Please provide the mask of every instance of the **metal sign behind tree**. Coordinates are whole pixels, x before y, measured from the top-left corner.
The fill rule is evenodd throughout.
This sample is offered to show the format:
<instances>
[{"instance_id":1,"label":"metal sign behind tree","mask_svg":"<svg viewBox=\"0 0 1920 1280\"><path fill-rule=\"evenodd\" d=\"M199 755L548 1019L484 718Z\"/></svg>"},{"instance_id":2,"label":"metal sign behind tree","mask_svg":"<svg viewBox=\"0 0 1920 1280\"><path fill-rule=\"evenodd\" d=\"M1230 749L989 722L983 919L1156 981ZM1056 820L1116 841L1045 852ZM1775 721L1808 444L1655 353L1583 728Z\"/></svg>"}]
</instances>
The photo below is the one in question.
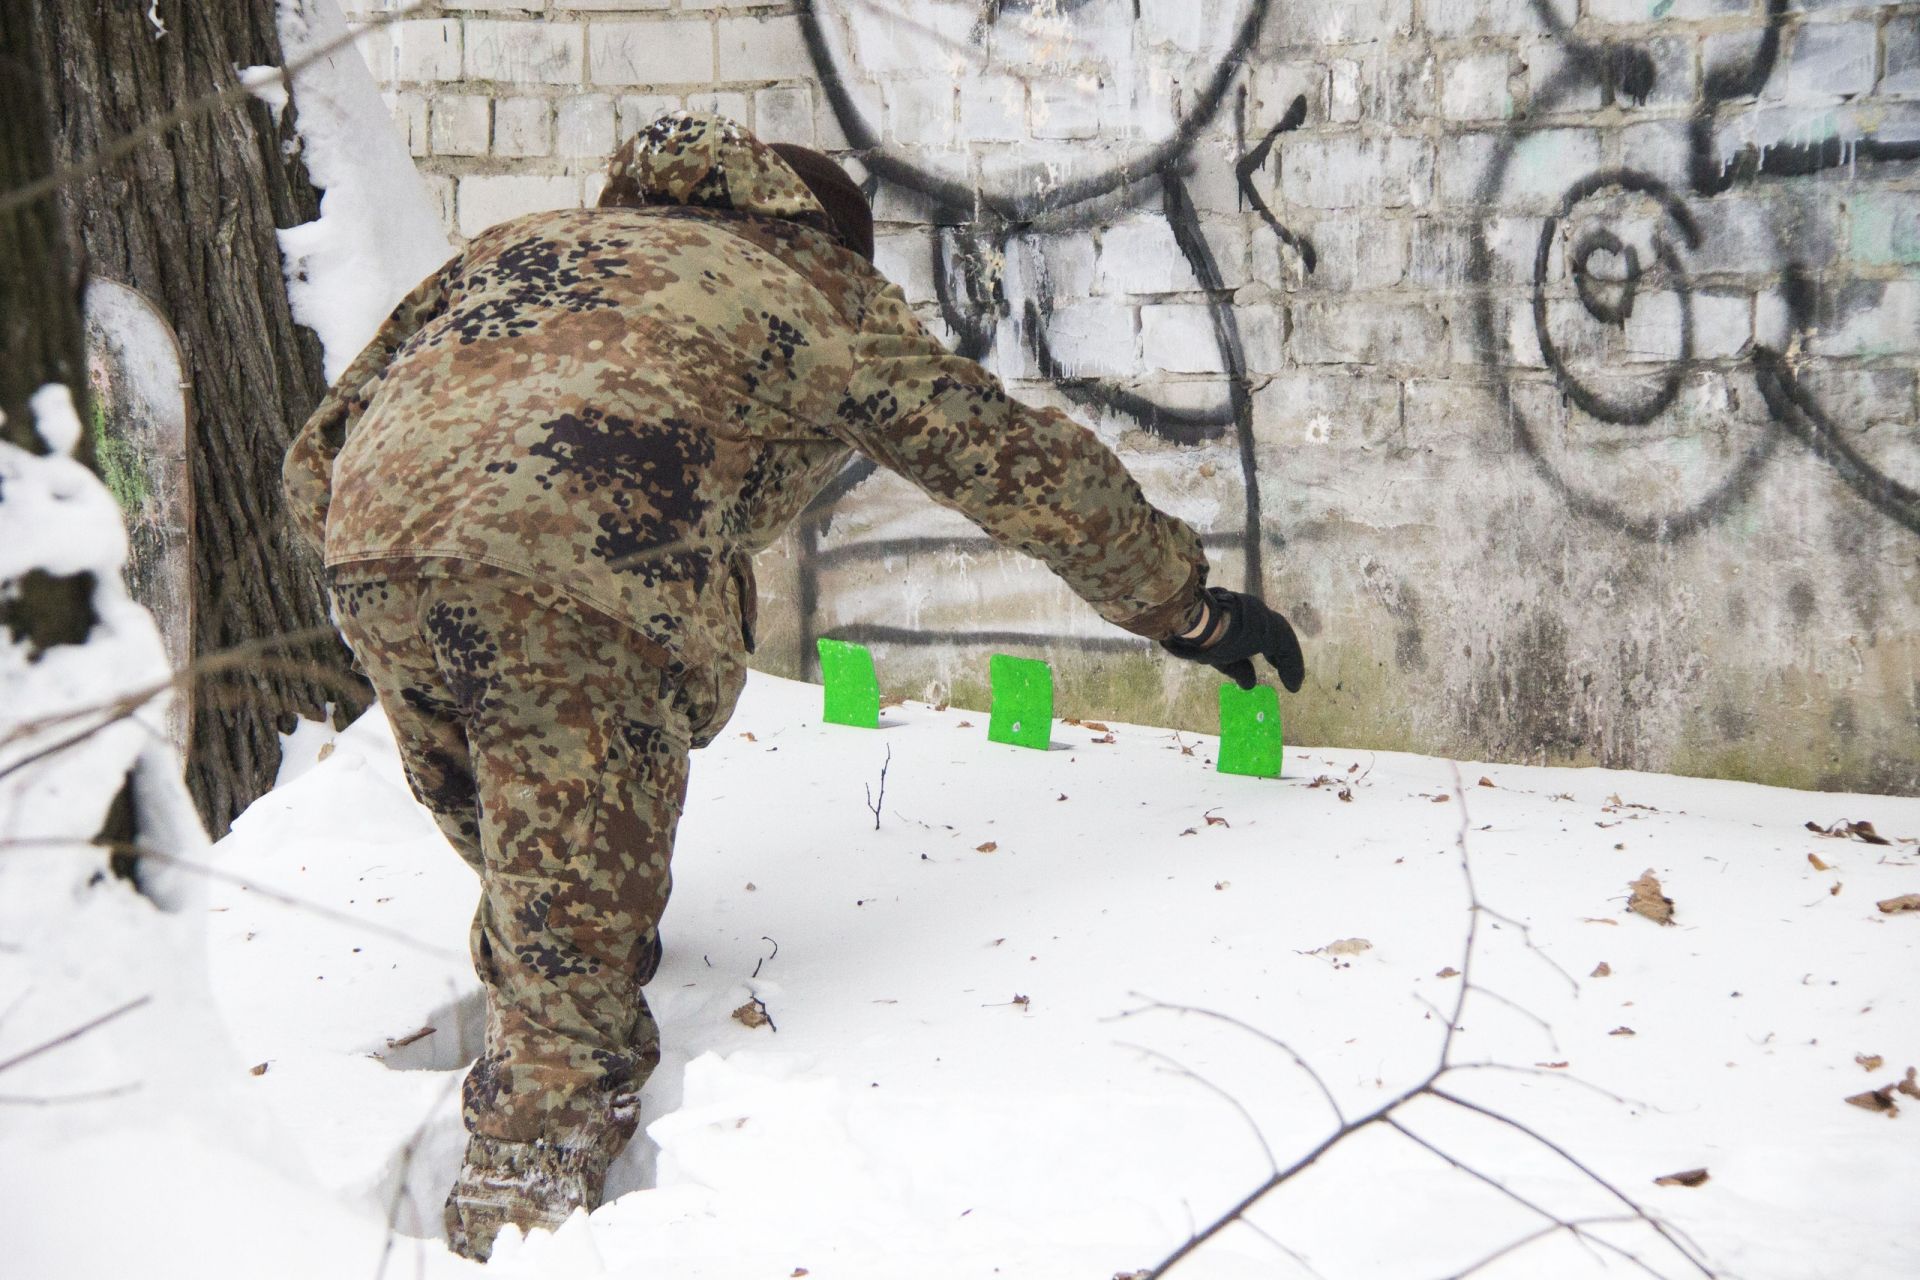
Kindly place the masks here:
<instances>
[{"instance_id":1,"label":"metal sign behind tree","mask_svg":"<svg viewBox=\"0 0 1920 1280\"><path fill-rule=\"evenodd\" d=\"M189 384L174 330L154 304L138 291L114 281L91 277L84 299L91 404L89 426L102 477L124 512L131 550L126 575L132 597L152 612L162 632L170 665L181 671L191 660L192 612L192 487L188 462ZM191 690L180 689L169 712L170 734L184 755L191 721Z\"/></svg>"}]
</instances>

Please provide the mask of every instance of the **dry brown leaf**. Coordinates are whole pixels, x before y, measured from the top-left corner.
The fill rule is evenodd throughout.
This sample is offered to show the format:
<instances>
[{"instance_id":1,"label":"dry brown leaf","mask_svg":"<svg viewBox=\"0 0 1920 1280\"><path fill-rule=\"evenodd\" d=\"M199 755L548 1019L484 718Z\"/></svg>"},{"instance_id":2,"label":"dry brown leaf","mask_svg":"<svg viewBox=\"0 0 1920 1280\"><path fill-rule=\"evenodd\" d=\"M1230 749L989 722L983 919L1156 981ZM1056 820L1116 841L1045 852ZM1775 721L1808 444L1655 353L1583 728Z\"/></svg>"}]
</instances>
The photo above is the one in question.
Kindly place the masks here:
<instances>
[{"instance_id":1,"label":"dry brown leaf","mask_svg":"<svg viewBox=\"0 0 1920 1280\"><path fill-rule=\"evenodd\" d=\"M1334 956L1347 956L1359 954L1372 949L1372 944L1364 938L1349 938L1336 941L1320 949L1323 953Z\"/></svg>"},{"instance_id":2,"label":"dry brown leaf","mask_svg":"<svg viewBox=\"0 0 1920 1280\"><path fill-rule=\"evenodd\" d=\"M751 732L741 732L738 736L748 742L752 743L757 742L757 737Z\"/></svg>"},{"instance_id":3,"label":"dry brown leaf","mask_svg":"<svg viewBox=\"0 0 1920 1280\"><path fill-rule=\"evenodd\" d=\"M1868 1110L1886 1114L1891 1118L1899 1115L1899 1109L1893 1098L1895 1086L1889 1085L1881 1088L1850 1096L1845 1099L1847 1103Z\"/></svg>"},{"instance_id":4,"label":"dry brown leaf","mask_svg":"<svg viewBox=\"0 0 1920 1280\"><path fill-rule=\"evenodd\" d=\"M1829 864L1824 861L1816 854L1810 852L1806 855L1808 861L1815 870L1823 871L1831 869Z\"/></svg>"},{"instance_id":5,"label":"dry brown leaf","mask_svg":"<svg viewBox=\"0 0 1920 1280\"><path fill-rule=\"evenodd\" d=\"M1107 724L1101 722L1088 720L1080 722L1080 727L1083 727L1092 732L1105 734L1113 732Z\"/></svg>"},{"instance_id":6,"label":"dry brown leaf","mask_svg":"<svg viewBox=\"0 0 1920 1280\"><path fill-rule=\"evenodd\" d=\"M1855 1054L1854 1061L1869 1073L1879 1070L1884 1064L1884 1058L1880 1055Z\"/></svg>"},{"instance_id":7,"label":"dry brown leaf","mask_svg":"<svg viewBox=\"0 0 1920 1280\"><path fill-rule=\"evenodd\" d=\"M1612 972L1609 962L1601 961L1596 965L1595 969L1591 972L1590 977L1597 978L1602 978L1610 976Z\"/></svg>"},{"instance_id":8,"label":"dry brown leaf","mask_svg":"<svg viewBox=\"0 0 1920 1280\"><path fill-rule=\"evenodd\" d=\"M1912 1098L1920 1099L1920 1081L1917 1077L1916 1068L1911 1066L1907 1070L1904 1078L1894 1086L1897 1091Z\"/></svg>"},{"instance_id":9,"label":"dry brown leaf","mask_svg":"<svg viewBox=\"0 0 1920 1280\"><path fill-rule=\"evenodd\" d=\"M1699 1187L1711 1179L1707 1168L1700 1168L1657 1177L1654 1181L1656 1185L1667 1186Z\"/></svg>"},{"instance_id":10,"label":"dry brown leaf","mask_svg":"<svg viewBox=\"0 0 1920 1280\"><path fill-rule=\"evenodd\" d=\"M1570 1064L1568 1061L1562 1060L1563 1061L1545 1062L1537 1062L1533 1065L1538 1068L1552 1070L1566 1069Z\"/></svg>"},{"instance_id":11,"label":"dry brown leaf","mask_svg":"<svg viewBox=\"0 0 1920 1280\"><path fill-rule=\"evenodd\" d=\"M1451 796L1445 793L1431 797L1431 803L1438 804L1451 802Z\"/></svg>"},{"instance_id":12,"label":"dry brown leaf","mask_svg":"<svg viewBox=\"0 0 1920 1280\"><path fill-rule=\"evenodd\" d=\"M1630 1027L1623 1025L1614 1029L1608 1033L1611 1036L1635 1036L1637 1033Z\"/></svg>"},{"instance_id":13,"label":"dry brown leaf","mask_svg":"<svg viewBox=\"0 0 1920 1280\"><path fill-rule=\"evenodd\" d=\"M1451 966L1448 966L1437 972L1435 976L1442 979L1451 978L1459 976L1459 971Z\"/></svg>"},{"instance_id":14,"label":"dry brown leaf","mask_svg":"<svg viewBox=\"0 0 1920 1280\"><path fill-rule=\"evenodd\" d=\"M1837 881L1829 887L1829 896L1838 896L1842 890L1843 882Z\"/></svg>"},{"instance_id":15,"label":"dry brown leaf","mask_svg":"<svg viewBox=\"0 0 1920 1280\"><path fill-rule=\"evenodd\" d=\"M751 1030L770 1023L770 1019L763 1004L757 997L748 1001L732 1011L731 1017Z\"/></svg>"},{"instance_id":16,"label":"dry brown leaf","mask_svg":"<svg viewBox=\"0 0 1920 1280\"><path fill-rule=\"evenodd\" d=\"M977 852L984 854L990 854L996 851L998 847L996 841L987 841L975 847Z\"/></svg>"},{"instance_id":17,"label":"dry brown leaf","mask_svg":"<svg viewBox=\"0 0 1920 1280\"><path fill-rule=\"evenodd\" d=\"M1483 776L1479 778L1477 785L1481 787L1490 788L1495 788L1497 784L1489 777Z\"/></svg>"},{"instance_id":18,"label":"dry brown leaf","mask_svg":"<svg viewBox=\"0 0 1920 1280\"><path fill-rule=\"evenodd\" d=\"M1891 914L1914 912L1920 912L1920 894L1908 894L1877 902L1880 912Z\"/></svg>"},{"instance_id":19,"label":"dry brown leaf","mask_svg":"<svg viewBox=\"0 0 1920 1280\"><path fill-rule=\"evenodd\" d=\"M1025 1008L1030 1006L1030 997L1024 994L1016 993L1012 999L1011 1004L1018 1007Z\"/></svg>"},{"instance_id":20,"label":"dry brown leaf","mask_svg":"<svg viewBox=\"0 0 1920 1280\"><path fill-rule=\"evenodd\" d=\"M811 1274L806 1267L801 1266L797 1266L790 1274L790 1278L806 1277Z\"/></svg>"},{"instance_id":21,"label":"dry brown leaf","mask_svg":"<svg viewBox=\"0 0 1920 1280\"><path fill-rule=\"evenodd\" d=\"M1068 795L1066 793L1062 793L1057 796L1057 802L1063 802L1069 799Z\"/></svg>"},{"instance_id":22,"label":"dry brown leaf","mask_svg":"<svg viewBox=\"0 0 1920 1280\"><path fill-rule=\"evenodd\" d=\"M1231 881L1222 880L1215 883L1213 887L1217 891L1223 891L1230 887Z\"/></svg>"},{"instance_id":23,"label":"dry brown leaf","mask_svg":"<svg viewBox=\"0 0 1920 1280\"><path fill-rule=\"evenodd\" d=\"M1098 745L1110 745L1117 742L1117 738L1115 734L1110 731L1100 736L1089 739L1090 743Z\"/></svg>"},{"instance_id":24,"label":"dry brown leaf","mask_svg":"<svg viewBox=\"0 0 1920 1280\"><path fill-rule=\"evenodd\" d=\"M254 1076L263 1076L269 1069L269 1062L264 1061L249 1069L249 1073Z\"/></svg>"},{"instance_id":25,"label":"dry brown leaf","mask_svg":"<svg viewBox=\"0 0 1920 1280\"><path fill-rule=\"evenodd\" d=\"M757 885L753 882L747 882L744 887L746 891L750 892L757 891Z\"/></svg>"},{"instance_id":26,"label":"dry brown leaf","mask_svg":"<svg viewBox=\"0 0 1920 1280\"><path fill-rule=\"evenodd\" d=\"M961 729L973 727L973 725L971 721L962 720L956 724L956 727Z\"/></svg>"},{"instance_id":27,"label":"dry brown leaf","mask_svg":"<svg viewBox=\"0 0 1920 1280\"><path fill-rule=\"evenodd\" d=\"M1841 821L1824 828L1810 820L1805 824L1807 829L1817 834L1831 838L1852 839L1875 845L1890 845L1894 842L1878 834L1871 821Z\"/></svg>"},{"instance_id":28,"label":"dry brown leaf","mask_svg":"<svg viewBox=\"0 0 1920 1280\"><path fill-rule=\"evenodd\" d=\"M336 745L334 741L329 741L321 746L316 755L316 762L324 762L334 753Z\"/></svg>"},{"instance_id":29,"label":"dry brown leaf","mask_svg":"<svg viewBox=\"0 0 1920 1280\"><path fill-rule=\"evenodd\" d=\"M1197 829L1190 827L1183 830L1178 834L1182 837L1197 835Z\"/></svg>"},{"instance_id":30,"label":"dry brown leaf","mask_svg":"<svg viewBox=\"0 0 1920 1280\"><path fill-rule=\"evenodd\" d=\"M1631 893L1628 910L1662 925L1671 925L1673 921L1673 900L1663 895L1661 885L1650 867L1637 879L1631 882L1629 888Z\"/></svg>"},{"instance_id":31,"label":"dry brown leaf","mask_svg":"<svg viewBox=\"0 0 1920 1280\"><path fill-rule=\"evenodd\" d=\"M1582 917L1582 921L1586 923L1591 923L1617 927L1617 920L1609 918Z\"/></svg>"},{"instance_id":32,"label":"dry brown leaf","mask_svg":"<svg viewBox=\"0 0 1920 1280\"><path fill-rule=\"evenodd\" d=\"M1206 825L1211 826L1220 826L1230 829L1230 823L1223 817L1218 816L1210 810L1203 814Z\"/></svg>"}]
</instances>

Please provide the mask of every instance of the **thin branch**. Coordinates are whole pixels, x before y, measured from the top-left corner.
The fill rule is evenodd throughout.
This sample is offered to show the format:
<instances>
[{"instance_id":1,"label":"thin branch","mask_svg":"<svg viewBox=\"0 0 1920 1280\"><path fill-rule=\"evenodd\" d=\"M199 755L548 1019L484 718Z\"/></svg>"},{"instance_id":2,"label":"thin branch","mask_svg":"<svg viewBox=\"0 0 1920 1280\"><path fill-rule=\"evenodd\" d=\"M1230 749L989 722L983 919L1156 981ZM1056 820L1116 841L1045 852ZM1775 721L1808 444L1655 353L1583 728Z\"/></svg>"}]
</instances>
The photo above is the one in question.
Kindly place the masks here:
<instances>
[{"instance_id":1,"label":"thin branch","mask_svg":"<svg viewBox=\"0 0 1920 1280\"><path fill-rule=\"evenodd\" d=\"M1192 1081L1218 1096L1236 1110L1258 1142L1268 1163L1270 1172L1279 1170L1278 1161L1257 1122L1245 1105L1223 1087L1210 1080L1161 1051L1121 1041L1121 1047L1132 1049L1161 1063L1165 1069Z\"/></svg>"},{"instance_id":2,"label":"thin branch","mask_svg":"<svg viewBox=\"0 0 1920 1280\"><path fill-rule=\"evenodd\" d=\"M1538 1067L1487 1061L1450 1064L1445 1075L1468 1071L1494 1071L1512 1074L1536 1076L1557 1082L1576 1085L1619 1105L1639 1108L1658 1114L1665 1114L1661 1108L1647 1101L1618 1094L1577 1075Z\"/></svg>"},{"instance_id":3,"label":"thin branch","mask_svg":"<svg viewBox=\"0 0 1920 1280\"><path fill-rule=\"evenodd\" d=\"M0 1105L39 1107L101 1101L134 1093L142 1087L141 1082L135 1081L123 1085L102 1089L70 1094L45 1096L26 1096L0 1095Z\"/></svg>"},{"instance_id":4,"label":"thin branch","mask_svg":"<svg viewBox=\"0 0 1920 1280\"><path fill-rule=\"evenodd\" d=\"M1634 1200L1563 1147L1521 1122L1433 1085L1425 1089L1429 1095L1495 1121L1531 1139L1552 1152L1634 1213L1663 1239L1704 1277L1714 1280L1716 1274L1674 1232L1639 1206Z\"/></svg>"},{"instance_id":5,"label":"thin branch","mask_svg":"<svg viewBox=\"0 0 1920 1280\"><path fill-rule=\"evenodd\" d=\"M1158 1001L1135 992L1133 997L1149 1001L1143 1008L1122 1012L1120 1018L1133 1017L1145 1012L1164 1011L1184 1015L1193 1015L1218 1021L1254 1036L1287 1055L1294 1063L1316 1086L1340 1125L1346 1126L1346 1116L1326 1082L1298 1051L1286 1042L1242 1020L1220 1012L1195 1006Z\"/></svg>"},{"instance_id":6,"label":"thin branch","mask_svg":"<svg viewBox=\"0 0 1920 1280\"><path fill-rule=\"evenodd\" d=\"M1535 1024L1545 1035L1552 1051L1558 1054L1559 1046L1551 1025L1547 1020L1531 1010L1489 987L1478 985L1473 988L1474 992L1504 1006Z\"/></svg>"},{"instance_id":7,"label":"thin branch","mask_svg":"<svg viewBox=\"0 0 1920 1280\"><path fill-rule=\"evenodd\" d=\"M1453 1273L1443 1280L1466 1280L1505 1258L1563 1230L1593 1226L1627 1224L1638 1220L1632 1215L1615 1215L1611 1216L1589 1217L1554 1222L1512 1242L1461 1271Z\"/></svg>"},{"instance_id":8,"label":"thin branch","mask_svg":"<svg viewBox=\"0 0 1920 1280\"><path fill-rule=\"evenodd\" d=\"M862 785L866 796L866 805L874 816L874 830L879 831L881 823L881 814L884 803L884 793L891 757L891 744L886 747L886 754L878 781L878 796L876 797L872 788Z\"/></svg>"},{"instance_id":9,"label":"thin branch","mask_svg":"<svg viewBox=\"0 0 1920 1280\"><path fill-rule=\"evenodd\" d=\"M1571 1227L1556 1214L1522 1195L1498 1180L1442 1150L1395 1118L1389 1118L1384 1122L1404 1137L1458 1171L1464 1173L1496 1191L1506 1198L1554 1224L1556 1230L1567 1229L1600 1262L1592 1244L1597 1243L1621 1256L1659 1280L1659 1273L1655 1272L1641 1259L1611 1242L1596 1238L1591 1242L1581 1230Z\"/></svg>"},{"instance_id":10,"label":"thin branch","mask_svg":"<svg viewBox=\"0 0 1920 1280\"><path fill-rule=\"evenodd\" d=\"M395 1189L388 1206L385 1240L375 1274L375 1280L384 1280L388 1264L399 1235L397 1226L401 1204L404 1200L412 1211L417 1225L418 1214L408 1190L408 1176L426 1132L461 1080L461 1076L456 1073L451 1075L439 1092L432 1106L422 1118L401 1150L397 1169Z\"/></svg>"},{"instance_id":11,"label":"thin branch","mask_svg":"<svg viewBox=\"0 0 1920 1280\"><path fill-rule=\"evenodd\" d=\"M102 851L116 853L197 874L299 911L399 943L420 953L442 959L457 960L463 958L461 953L423 942L396 928L294 896L236 875L218 870L203 863L132 843L64 837L24 839L0 841L0 854L17 849L62 847L82 851Z\"/></svg>"},{"instance_id":12,"label":"thin branch","mask_svg":"<svg viewBox=\"0 0 1920 1280\"><path fill-rule=\"evenodd\" d=\"M112 1021L149 1003L152 999L151 994L141 996L35 1047L0 1062L1 1074L51 1050L69 1043Z\"/></svg>"}]
</instances>

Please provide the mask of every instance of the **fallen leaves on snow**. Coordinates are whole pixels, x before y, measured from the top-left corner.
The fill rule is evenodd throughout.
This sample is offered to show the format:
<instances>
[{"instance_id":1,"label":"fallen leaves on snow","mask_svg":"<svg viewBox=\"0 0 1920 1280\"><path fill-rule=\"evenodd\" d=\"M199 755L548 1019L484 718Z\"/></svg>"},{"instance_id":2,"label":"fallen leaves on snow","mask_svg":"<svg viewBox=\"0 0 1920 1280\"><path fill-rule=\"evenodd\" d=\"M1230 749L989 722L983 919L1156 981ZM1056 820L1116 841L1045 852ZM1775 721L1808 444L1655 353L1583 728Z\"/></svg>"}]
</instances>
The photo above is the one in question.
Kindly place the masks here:
<instances>
[{"instance_id":1,"label":"fallen leaves on snow","mask_svg":"<svg viewBox=\"0 0 1920 1280\"><path fill-rule=\"evenodd\" d=\"M989 840L977 846L975 852L986 854L990 854L996 851L998 847L997 842Z\"/></svg>"},{"instance_id":2,"label":"fallen leaves on snow","mask_svg":"<svg viewBox=\"0 0 1920 1280\"><path fill-rule=\"evenodd\" d=\"M1213 810L1204 812L1203 817L1207 826L1218 826L1230 829L1230 823L1223 817L1217 816Z\"/></svg>"},{"instance_id":3,"label":"fallen leaves on snow","mask_svg":"<svg viewBox=\"0 0 1920 1280\"><path fill-rule=\"evenodd\" d=\"M1884 1058L1880 1055L1855 1054L1854 1061L1869 1073L1879 1070L1884 1064Z\"/></svg>"},{"instance_id":4,"label":"fallen leaves on snow","mask_svg":"<svg viewBox=\"0 0 1920 1280\"><path fill-rule=\"evenodd\" d=\"M1820 835L1831 838L1852 839L1875 845L1889 845L1894 842L1879 835L1871 822L1862 820L1853 822L1841 821L1824 828L1812 821L1805 823L1806 829Z\"/></svg>"},{"instance_id":5,"label":"fallen leaves on snow","mask_svg":"<svg viewBox=\"0 0 1920 1280\"><path fill-rule=\"evenodd\" d=\"M731 1017L751 1030L763 1026L771 1026L771 1019L763 1002L756 997L751 999L732 1011Z\"/></svg>"},{"instance_id":6,"label":"fallen leaves on snow","mask_svg":"<svg viewBox=\"0 0 1920 1280\"><path fill-rule=\"evenodd\" d=\"M1595 969L1591 972L1590 977L1597 978L1602 978L1610 976L1612 972L1609 962L1601 961L1596 965Z\"/></svg>"},{"instance_id":7,"label":"fallen leaves on snow","mask_svg":"<svg viewBox=\"0 0 1920 1280\"><path fill-rule=\"evenodd\" d=\"M1435 977L1445 979L1459 976L1459 971L1451 966L1447 966L1436 973Z\"/></svg>"},{"instance_id":8,"label":"fallen leaves on snow","mask_svg":"<svg viewBox=\"0 0 1920 1280\"><path fill-rule=\"evenodd\" d=\"M1880 901L1876 904L1881 912L1889 914L1920 912L1920 894L1908 894Z\"/></svg>"},{"instance_id":9,"label":"fallen leaves on snow","mask_svg":"<svg viewBox=\"0 0 1920 1280\"><path fill-rule=\"evenodd\" d=\"M1824 861L1816 854L1810 852L1806 855L1809 863L1815 870L1822 871L1831 870L1830 864Z\"/></svg>"},{"instance_id":10,"label":"fallen leaves on snow","mask_svg":"<svg viewBox=\"0 0 1920 1280\"><path fill-rule=\"evenodd\" d=\"M1637 879L1629 883L1630 895L1628 910L1662 925L1673 925L1673 900L1665 896L1653 870L1649 868Z\"/></svg>"},{"instance_id":11,"label":"fallen leaves on snow","mask_svg":"<svg viewBox=\"0 0 1920 1280\"><path fill-rule=\"evenodd\" d=\"M1703 1185L1710 1179L1709 1171L1705 1168L1699 1168L1657 1177L1654 1181L1656 1185L1667 1186L1696 1187Z\"/></svg>"},{"instance_id":12,"label":"fallen leaves on snow","mask_svg":"<svg viewBox=\"0 0 1920 1280\"><path fill-rule=\"evenodd\" d=\"M1623 1025L1611 1030L1608 1034L1611 1036L1627 1036L1629 1037L1637 1035L1636 1031L1630 1027Z\"/></svg>"}]
</instances>

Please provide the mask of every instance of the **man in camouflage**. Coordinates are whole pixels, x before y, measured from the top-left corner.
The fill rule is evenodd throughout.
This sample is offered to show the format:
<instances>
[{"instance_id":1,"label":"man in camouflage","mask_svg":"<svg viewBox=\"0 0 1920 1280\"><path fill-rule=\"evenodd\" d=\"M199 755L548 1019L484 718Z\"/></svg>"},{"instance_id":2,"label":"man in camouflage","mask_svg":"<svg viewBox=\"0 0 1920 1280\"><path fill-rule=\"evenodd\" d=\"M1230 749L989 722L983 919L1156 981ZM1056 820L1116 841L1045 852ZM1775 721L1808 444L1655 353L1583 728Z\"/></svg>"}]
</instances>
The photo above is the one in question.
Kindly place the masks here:
<instances>
[{"instance_id":1,"label":"man in camouflage","mask_svg":"<svg viewBox=\"0 0 1920 1280\"><path fill-rule=\"evenodd\" d=\"M301 532L324 551L339 623L390 717L413 790L483 883L470 943L488 1007L485 1049L464 1082L468 1152L446 1208L452 1247L485 1258L501 1225L552 1226L599 1201L608 1163L635 1131L638 1091L659 1059L658 1034L641 992L661 959L658 933L690 750L711 741L734 709L752 642L754 591L750 563L858 449L969 517L1001 543L1039 558L1111 622L1252 685L1252 656L1264 655L1295 690L1304 672L1292 631L1257 599L1206 586L1207 564L1194 531L1150 505L1116 457L1066 416L1012 402L990 372L943 350L871 264L871 213L847 176L817 152L767 146L721 118L680 114L658 120L618 150L598 208L531 215L488 229L405 299L301 431L285 462L285 483Z\"/></svg>"}]
</instances>

